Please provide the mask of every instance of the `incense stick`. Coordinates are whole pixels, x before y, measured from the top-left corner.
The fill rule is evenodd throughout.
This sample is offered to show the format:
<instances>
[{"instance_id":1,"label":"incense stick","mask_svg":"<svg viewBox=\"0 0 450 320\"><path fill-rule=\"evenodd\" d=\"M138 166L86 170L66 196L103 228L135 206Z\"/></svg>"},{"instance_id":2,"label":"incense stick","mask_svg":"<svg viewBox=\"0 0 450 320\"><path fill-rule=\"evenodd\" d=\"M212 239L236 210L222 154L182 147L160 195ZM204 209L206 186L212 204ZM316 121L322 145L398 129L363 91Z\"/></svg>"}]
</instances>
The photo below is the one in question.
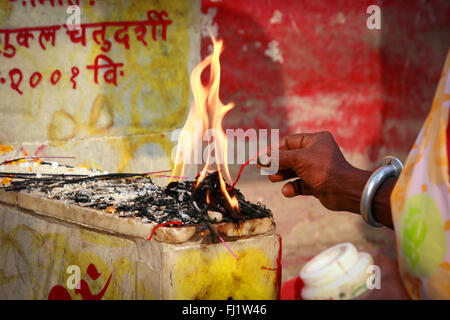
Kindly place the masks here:
<instances>
[{"instance_id":1,"label":"incense stick","mask_svg":"<svg viewBox=\"0 0 450 320\"><path fill-rule=\"evenodd\" d=\"M206 223L209 228L213 234L215 234L228 250L234 257L237 261L238 259L237 257L232 250L223 239L218 232L211 224L212 223Z\"/></svg>"},{"instance_id":2,"label":"incense stick","mask_svg":"<svg viewBox=\"0 0 450 320\"><path fill-rule=\"evenodd\" d=\"M170 172L170 170L163 170L161 171L143 173L114 173L89 176L90 175L74 174L60 174L42 173L42 178L37 178L37 173L24 173L4 172L0 172L0 177L13 178L19 179L21 181L12 181L13 186L0 187L0 189L6 189L6 191L14 191L24 189L32 182L46 182L45 188L50 188L59 187L66 184L71 184L95 180L122 178L147 177L151 177L152 174ZM156 178L159 176L153 176Z\"/></svg>"},{"instance_id":3,"label":"incense stick","mask_svg":"<svg viewBox=\"0 0 450 320\"><path fill-rule=\"evenodd\" d=\"M222 242L229 251L234 257L237 261L238 259L237 257L231 249L226 243L220 235L219 237L220 241Z\"/></svg>"},{"instance_id":4,"label":"incense stick","mask_svg":"<svg viewBox=\"0 0 450 320\"><path fill-rule=\"evenodd\" d=\"M6 160L1 163L0 164L8 164L8 163L22 160L35 159L74 159L77 157L71 156L26 156L24 157L16 158L14 159Z\"/></svg>"}]
</instances>

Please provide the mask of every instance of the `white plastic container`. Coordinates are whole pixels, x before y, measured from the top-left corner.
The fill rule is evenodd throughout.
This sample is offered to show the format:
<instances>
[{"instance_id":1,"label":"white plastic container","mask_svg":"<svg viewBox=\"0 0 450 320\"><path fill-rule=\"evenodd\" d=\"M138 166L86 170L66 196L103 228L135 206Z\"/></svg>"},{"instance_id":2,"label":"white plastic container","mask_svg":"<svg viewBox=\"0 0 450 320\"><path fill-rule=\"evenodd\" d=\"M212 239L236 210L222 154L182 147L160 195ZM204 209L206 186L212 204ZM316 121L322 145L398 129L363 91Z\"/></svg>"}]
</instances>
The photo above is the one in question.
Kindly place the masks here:
<instances>
[{"instance_id":1,"label":"white plastic container","mask_svg":"<svg viewBox=\"0 0 450 320\"><path fill-rule=\"evenodd\" d=\"M330 300L351 299L360 298L362 295L367 296L367 279L369 275L367 271L369 266L373 265L373 260L370 254L363 252L359 252L353 244L347 242L339 244L327 249L316 256L304 265L300 272L300 276L305 285L302 291L302 298L306 300Z\"/></svg>"}]
</instances>

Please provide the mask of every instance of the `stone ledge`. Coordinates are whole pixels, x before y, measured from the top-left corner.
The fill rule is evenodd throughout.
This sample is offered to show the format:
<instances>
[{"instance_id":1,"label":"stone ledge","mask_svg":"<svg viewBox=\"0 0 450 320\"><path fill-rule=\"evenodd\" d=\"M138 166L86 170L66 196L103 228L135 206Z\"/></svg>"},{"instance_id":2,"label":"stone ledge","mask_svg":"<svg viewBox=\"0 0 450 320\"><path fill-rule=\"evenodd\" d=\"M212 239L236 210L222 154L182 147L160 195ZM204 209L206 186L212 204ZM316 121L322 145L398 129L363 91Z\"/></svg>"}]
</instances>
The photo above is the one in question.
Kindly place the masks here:
<instances>
[{"instance_id":1,"label":"stone ledge","mask_svg":"<svg viewBox=\"0 0 450 320\"><path fill-rule=\"evenodd\" d=\"M38 197L22 191L18 192L0 190L0 202L11 205L15 205L21 208L32 211L38 214L63 220L90 228L93 228L112 233L116 233L147 240L156 224L152 223L143 223L133 217L122 218L110 213L97 209L82 207L75 204L67 203L60 200L49 199ZM229 238L237 238L255 235L264 234L275 229L272 217L240 221L239 231L236 224L229 222L224 222L212 225L223 236ZM209 236L209 231L203 232L198 230L197 226L175 227L170 227L164 226L155 230L154 239L158 241L173 244L178 244L190 241L198 241L205 237Z\"/></svg>"},{"instance_id":2,"label":"stone ledge","mask_svg":"<svg viewBox=\"0 0 450 320\"><path fill-rule=\"evenodd\" d=\"M18 193L14 191L10 191L0 190L0 202L2 202L11 205L17 205L17 201Z\"/></svg>"},{"instance_id":3,"label":"stone ledge","mask_svg":"<svg viewBox=\"0 0 450 320\"><path fill-rule=\"evenodd\" d=\"M17 204L20 208L30 210L43 215L57 218L85 226L95 228L113 233L117 233L140 238L147 238L150 234L153 228L154 224L143 224L131 218L121 218L110 213L95 209L83 207L57 200L41 198L24 192L19 192Z\"/></svg>"}]
</instances>

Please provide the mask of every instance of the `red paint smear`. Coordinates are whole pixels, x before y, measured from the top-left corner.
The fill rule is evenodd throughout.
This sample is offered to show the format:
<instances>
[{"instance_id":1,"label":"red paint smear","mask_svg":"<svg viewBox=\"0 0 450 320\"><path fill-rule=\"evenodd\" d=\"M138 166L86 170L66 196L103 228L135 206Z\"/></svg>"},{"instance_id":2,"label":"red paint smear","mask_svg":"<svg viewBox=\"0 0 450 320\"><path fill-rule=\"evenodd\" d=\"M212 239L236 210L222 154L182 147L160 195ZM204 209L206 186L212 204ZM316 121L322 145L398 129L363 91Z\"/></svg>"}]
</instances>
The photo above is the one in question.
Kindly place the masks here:
<instances>
[{"instance_id":1,"label":"red paint smear","mask_svg":"<svg viewBox=\"0 0 450 320\"><path fill-rule=\"evenodd\" d=\"M297 277L292 279L285 282L282 287L280 300L303 300L301 296L301 292L304 286L304 284L301 278Z\"/></svg>"},{"instance_id":2,"label":"red paint smear","mask_svg":"<svg viewBox=\"0 0 450 320\"><path fill-rule=\"evenodd\" d=\"M88 266L87 270L87 274L95 281L101 274L102 273L99 273L96 267L92 263Z\"/></svg>"},{"instance_id":3,"label":"red paint smear","mask_svg":"<svg viewBox=\"0 0 450 320\"><path fill-rule=\"evenodd\" d=\"M271 271L276 271L279 269L277 268L271 268L263 266L262 265L261 269Z\"/></svg>"},{"instance_id":4,"label":"red paint smear","mask_svg":"<svg viewBox=\"0 0 450 320\"><path fill-rule=\"evenodd\" d=\"M112 273L108 278L107 282L104 287L99 293L95 295L91 293L88 283L84 280L81 280L80 283L81 288L79 289L75 289L75 294L81 294L83 300L101 300L105 293L110 283L112 277Z\"/></svg>"},{"instance_id":5,"label":"red paint smear","mask_svg":"<svg viewBox=\"0 0 450 320\"><path fill-rule=\"evenodd\" d=\"M182 222L176 221L170 221L172 222L168 222L166 223L160 224L154 227L150 236L147 240L151 240L152 237L157 228L161 227L162 226L173 224L178 225L182 225Z\"/></svg>"},{"instance_id":6,"label":"red paint smear","mask_svg":"<svg viewBox=\"0 0 450 320\"><path fill-rule=\"evenodd\" d=\"M81 294L83 300L101 300L106 292L112 278L112 274L111 274L102 290L97 294L92 294L90 290L89 285L86 281L82 279L79 284L80 284L80 288L75 288L75 294ZM70 295L66 288L60 285L55 285L50 291L48 296L48 300L72 300ZM88 275L94 280L99 279L97 278L101 275L98 271L96 267L92 263L88 266L87 271Z\"/></svg>"},{"instance_id":7,"label":"red paint smear","mask_svg":"<svg viewBox=\"0 0 450 320\"><path fill-rule=\"evenodd\" d=\"M36 150L34 154L36 156L44 150L45 150L46 146L47 145L43 144L39 146Z\"/></svg>"},{"instance_id":8,"label":"red paint smear","mask_svg":"<svg viewBox=\"0 0 450 320\"><path fill-rule=\"evenodd\" d=\"M281 263L282 257L282 239L280 235L279 236L279 249L277 261L277 280L276 284L278 289L277 298L279 300L281 296L281 290L282 272L282 261Z\"/></svg>"},{"instance_id":9,"label":"red paint smear","mask_svg":"<svg viewBox=\"0 0 450 320\"><path fill-rule=\"evenodd\" d=\"M63 286L59 285L55 285L50 291L47 299L50 300L72 300L70 295L66 289Z\"/></svg>"}]
</instances>

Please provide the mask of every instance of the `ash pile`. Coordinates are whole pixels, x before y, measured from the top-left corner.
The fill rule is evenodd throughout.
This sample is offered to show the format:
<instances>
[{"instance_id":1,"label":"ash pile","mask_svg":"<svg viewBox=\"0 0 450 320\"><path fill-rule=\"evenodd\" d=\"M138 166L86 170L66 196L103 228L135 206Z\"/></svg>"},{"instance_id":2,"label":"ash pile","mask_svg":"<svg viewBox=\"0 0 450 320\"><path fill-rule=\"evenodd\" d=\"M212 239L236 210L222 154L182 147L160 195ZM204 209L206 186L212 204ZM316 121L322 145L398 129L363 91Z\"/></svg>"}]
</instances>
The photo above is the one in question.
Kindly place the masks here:
<instances>
[{"instance_id":1,"label":"ash pile","mask_svg":"<svg viewBox=\"0 0 450 320\"><path fill-rule=\"evenodd\" d=\"M48 185L35 184L26 188L29 193L42 197L64 201L86 207L96 208L123 217L133 217L140 218L143 223L155 223L160 224L175 221L180 222L184 225L189 225L219 222L236 222L249 219L268 217L272 217L272 213L266 206L259 203L255 204L246 200L241 192L235 188L229 191L230 197L236 197L239 206L239 210L232 208L221 191L218 172L214 172L206 175L197 187L197 180L192 181L172 182L167 187L161 187L153 183L151 178L143 176L127 176L119 178L89 178Z\"/></svg>"}]
</instances>

